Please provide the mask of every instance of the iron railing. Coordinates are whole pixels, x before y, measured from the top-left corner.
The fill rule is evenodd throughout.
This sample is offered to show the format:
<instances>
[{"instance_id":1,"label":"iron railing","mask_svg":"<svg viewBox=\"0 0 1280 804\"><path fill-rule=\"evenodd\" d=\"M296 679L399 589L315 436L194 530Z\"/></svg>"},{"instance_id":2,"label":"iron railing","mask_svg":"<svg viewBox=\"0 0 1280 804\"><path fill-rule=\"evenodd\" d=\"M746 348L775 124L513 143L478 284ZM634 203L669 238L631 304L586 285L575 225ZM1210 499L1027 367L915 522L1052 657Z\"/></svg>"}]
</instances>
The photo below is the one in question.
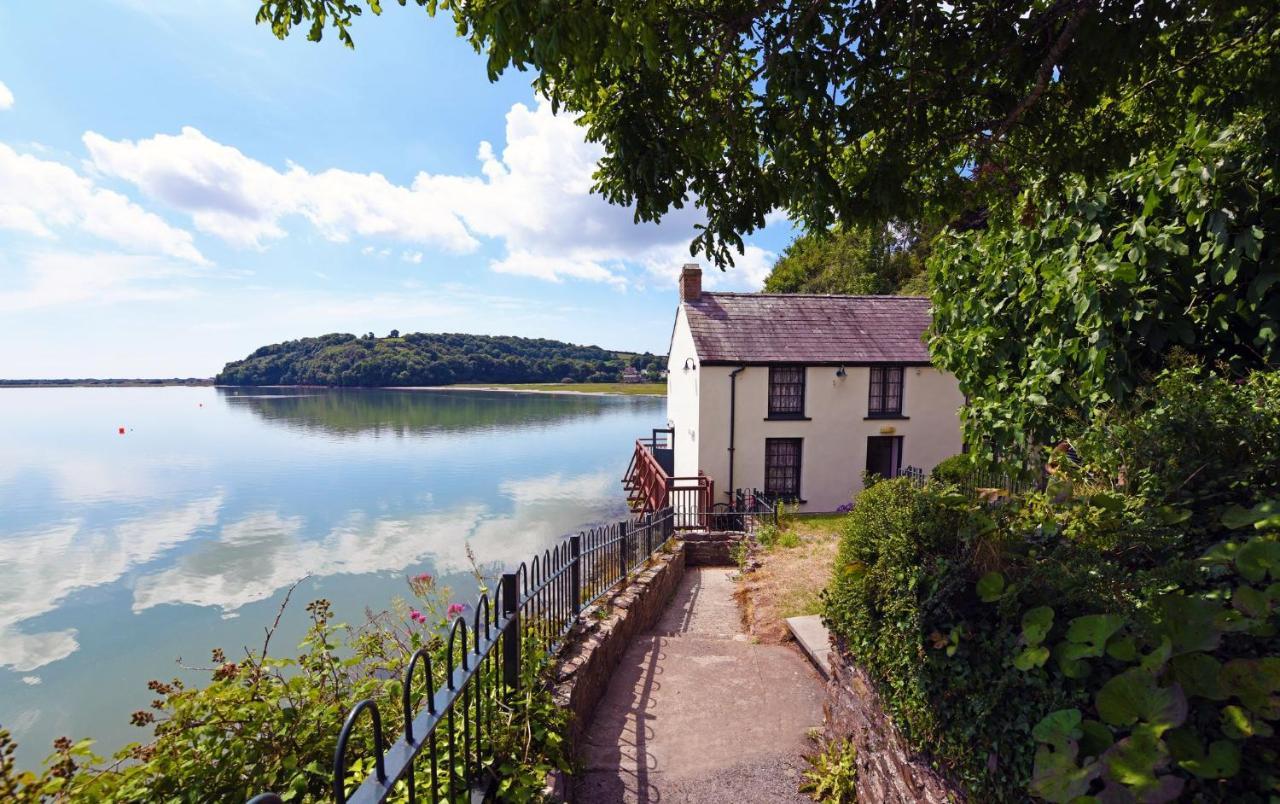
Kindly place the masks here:
<instances>
[{"instance_id":1,"label":"iron railing","mask_svg":"<svg viewBox=\"0 0 1280 804\"><path fill-rule=\"evenodd\" d=\"M402 684L403 734L390 747L385 746L380 712L374 699L361 700L352 707L340 731L332 766L332 792L335 803L376 804L404 794L408 801L455 802L484 796L496 787L495 724L505 697L520 687L522 671L534 657L524 655L529 647L548 656L558 650L580 613L644 563L674 535L674 513L669 507L640 517L583 531L504 574L491 600L487 592L478 597L470 627L463 615L453 619L447 631L444 674L437 675L439 656L424 647L410 657ZM349 747L362 716L371 719L373 770L348 794ZM253 804L275 804L281 800L271 792L252 799Z\"/></svg>"}]
</instances>

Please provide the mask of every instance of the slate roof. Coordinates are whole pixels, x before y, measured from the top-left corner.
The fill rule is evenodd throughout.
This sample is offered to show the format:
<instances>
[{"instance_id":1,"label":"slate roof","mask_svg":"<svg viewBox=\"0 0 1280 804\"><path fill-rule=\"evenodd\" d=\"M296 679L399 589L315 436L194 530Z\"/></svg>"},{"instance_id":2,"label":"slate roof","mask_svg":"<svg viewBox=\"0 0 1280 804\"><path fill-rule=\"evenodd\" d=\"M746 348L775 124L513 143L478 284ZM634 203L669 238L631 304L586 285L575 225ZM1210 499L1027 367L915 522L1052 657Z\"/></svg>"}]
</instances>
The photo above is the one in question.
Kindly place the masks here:
<instances>
[{"instance_id":1,"label":"slate roof","mask_svg":"<svg viewBox=\"0 0 1280 804\"><path fill-rule=\"evenodd\" d=\"M705 363L744 363L861 364L884 363L929 364L930 354L922 338L931 320L929 299L921 297L776 294L705 293L696 301L683 302L699 358Z\"/></svg>"}]
</instances>

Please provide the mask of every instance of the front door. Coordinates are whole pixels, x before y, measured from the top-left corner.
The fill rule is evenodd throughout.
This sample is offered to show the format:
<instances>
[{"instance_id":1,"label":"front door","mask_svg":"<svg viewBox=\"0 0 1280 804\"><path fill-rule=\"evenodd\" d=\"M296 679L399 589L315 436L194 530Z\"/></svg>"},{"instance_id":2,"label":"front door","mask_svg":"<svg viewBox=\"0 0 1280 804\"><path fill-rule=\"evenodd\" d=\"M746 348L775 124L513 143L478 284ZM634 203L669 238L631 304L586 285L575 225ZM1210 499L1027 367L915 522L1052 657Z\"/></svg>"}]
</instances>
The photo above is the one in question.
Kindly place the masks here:
<instances>
[{"instance_id":1,"label":"front door","mask_svg":"<svg viewBox=\"0 0 1280 804\"><path fill-rule=\"evenodd\" d=\"M872 436L867 438L867 454L866 469L868 473L877 474L884 478L896 477L899 473L901 461L902 442L903 436Z\"/></svg>"}]
</instances>

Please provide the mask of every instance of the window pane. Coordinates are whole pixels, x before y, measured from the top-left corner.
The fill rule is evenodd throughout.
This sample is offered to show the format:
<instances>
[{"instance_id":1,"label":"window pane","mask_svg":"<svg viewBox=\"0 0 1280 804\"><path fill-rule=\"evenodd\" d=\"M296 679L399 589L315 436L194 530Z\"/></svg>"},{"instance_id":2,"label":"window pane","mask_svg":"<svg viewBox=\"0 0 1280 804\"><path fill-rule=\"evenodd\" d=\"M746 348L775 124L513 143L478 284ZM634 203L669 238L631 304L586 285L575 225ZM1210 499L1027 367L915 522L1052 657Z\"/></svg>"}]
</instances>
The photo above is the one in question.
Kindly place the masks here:
<instances>
[{"instance_id":1,"label":"window pane","mask_svg":"<svg viewBox=\"0 0 1280 804\"><path fill-rule=\"evenodd\" d=\"M769 414L802 414L804 394L804 369L800 367L774 367L770 369Z\"/></svg>"},{"instance_id":2,"label":"window pane","mask_svg":"<svg viewBox=\"0 0 1280 804\"><path fill-rule=\"evenodd\" d=\"M793 497L799 495L801 439L766 439L765 492Z\"/></svg>"},{"instance_id":3,"label":"window pane","mask_svg":"<svg viewBox=\"0 0 1280 804\"><path fill-rule=\"evenodd\" d=\"M888 413L901 413L901 407L903 372L901 367L886 370L886 381L884 411Z\"/></svg>"}]
</instances>

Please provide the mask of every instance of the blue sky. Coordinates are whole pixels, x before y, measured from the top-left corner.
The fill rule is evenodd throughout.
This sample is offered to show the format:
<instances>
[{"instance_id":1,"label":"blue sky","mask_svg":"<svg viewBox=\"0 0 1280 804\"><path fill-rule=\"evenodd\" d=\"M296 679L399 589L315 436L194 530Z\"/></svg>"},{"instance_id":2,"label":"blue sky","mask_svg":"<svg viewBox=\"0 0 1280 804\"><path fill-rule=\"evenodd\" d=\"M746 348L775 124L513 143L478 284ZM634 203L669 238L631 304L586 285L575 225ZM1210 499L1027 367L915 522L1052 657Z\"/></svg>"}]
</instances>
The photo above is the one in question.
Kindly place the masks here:
<instances>
[{"instance_id":1,"label":"blue sky","mask_svg":"<svg viewBox=\"0 0 1280 804\"><path fill-rule=\"evenodd\" d=\"M253 23L254 0L90 0L75 2L0 5L0 377L207 376L264 343L336 331L452 331L549 337L616 348L665 351L675 300L675 280L700 216L690 208L657 225L634 226L630 212L589 194L590 174L599 151L568 118L553 116L528 88L531 76L512 72L491 85L482 58L455 36L451 22L387 2L381 19L366 15L353 30L358 48L349 52L332 37L317 45L300 36L282 43ZM748 239L748 251L725 276L708 270L709 287L753 291L794 232L782 216Z\"/></svg>"}]
</instances>

